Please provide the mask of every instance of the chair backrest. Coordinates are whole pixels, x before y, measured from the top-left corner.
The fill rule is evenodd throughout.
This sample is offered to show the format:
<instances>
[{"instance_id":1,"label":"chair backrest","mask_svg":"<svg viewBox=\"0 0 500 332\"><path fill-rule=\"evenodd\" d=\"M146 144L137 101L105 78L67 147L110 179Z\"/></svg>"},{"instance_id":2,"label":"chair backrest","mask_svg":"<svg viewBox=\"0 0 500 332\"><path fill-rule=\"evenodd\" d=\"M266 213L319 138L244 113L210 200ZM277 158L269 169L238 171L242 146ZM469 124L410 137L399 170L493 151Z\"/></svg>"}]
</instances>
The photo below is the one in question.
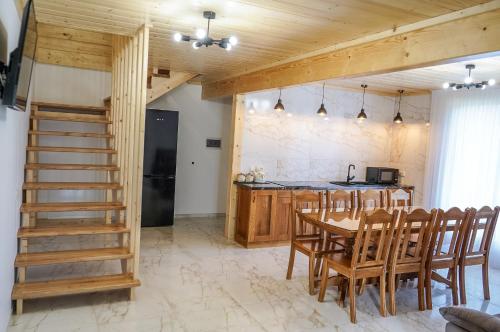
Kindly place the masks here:
<instances>
[{"instance_id":1,"label":"chair backrest","mask_svg":"<svg viewBox=\"0 0 500 332\"><path fill-rule=\"evenodd\" d=\"M327 195L326 206L327 209L334 208L332 209L345 208L352 208L355 206L354 201L354 191L349 192L342 190L335 190L333 191L327 191Z\"/></svg>"},{"instance_id":2,"label":"chair backrest","mask_svg":"<svg viewBox=\"0 0 500 332\"><path fill-rule=\"evenodd\" d=\"M359 190L357 191L358 207L361 208L365 208L369 207L378 208L384 207L384 190L369 190L363 191Z\"/></svg>"},{"instance_id":3,"label":"chair backrest","mask_svg":"<svg viewBox=\"0 0 500 332\"><path fill-rule=\"evenodd\" d=\"M471 208L471 215L468 230L465 235L462 250L462 257L484 255L489 256L489 249L490 249L496 224L500 211L500 207L496 206L493 210L489 206L485 206L478 210Z\"/></svg>"},{"instance_id":4,"label":"chair backrest","mask_svg":"<svg viewBox=\"0 0 500 332\"><path fill-rule=\"evenodd\" d=\"M321 209L323 206L323 192L304 191L296 193L292 191L291 214L290 213L291 219L292 241L298 235L312 235L317 233L318 231L316 228L309 225L299 218L296 212L297 209Z\"/></svg>"},{"instance_id":5,"label":"chair backrest","mask_svg":"<svg viewBox=\"0 0 500 332\"><path fill-rule=\"evenodd\" d=\"M413 200L412 189L400 188L398 189L387 189L387 205L391 207L402 207L413 206Z\"/></svg>"},{"instance_id":6,"label":"chair backrest","mask_svg":"<svg viewBox=\"0 0 500 332\"><path fill-rule=\"evenodd\" d=\"M445 212L441 209L438 210L430 245L429 256L431 260L448 259L453 259L458 260L464 236L467 231L470 210L461 211L458 207L454 207Z\"/></svg>"},{"instance_id":7,"label":"chair backrest","mask_svg":"<svg viewBox=\"0 0 500 332\"><path fill-rule=\"evenodd\" d=\"M356 238L354 243L351 267L354 269L373 267L385 267L387 262L399 211L395 210L392 214L384 210L379 209L369 215L365 212L362 213Z\"/></svg>"},{"instance_id":8,"label":"chair backrest","mask_svg":"<svg viewBox=\"0 0 500 332\"><path fill-rule=\"evenodd\" d=\"M391 262L391 266L402 264L419 264L423 269L426 260L431 239L434 224L438 211L434 209L429 213L423 209L417 209L408 214L405 210L401 213L395 234L390 258Z\"/></svg>"}]
</instances>

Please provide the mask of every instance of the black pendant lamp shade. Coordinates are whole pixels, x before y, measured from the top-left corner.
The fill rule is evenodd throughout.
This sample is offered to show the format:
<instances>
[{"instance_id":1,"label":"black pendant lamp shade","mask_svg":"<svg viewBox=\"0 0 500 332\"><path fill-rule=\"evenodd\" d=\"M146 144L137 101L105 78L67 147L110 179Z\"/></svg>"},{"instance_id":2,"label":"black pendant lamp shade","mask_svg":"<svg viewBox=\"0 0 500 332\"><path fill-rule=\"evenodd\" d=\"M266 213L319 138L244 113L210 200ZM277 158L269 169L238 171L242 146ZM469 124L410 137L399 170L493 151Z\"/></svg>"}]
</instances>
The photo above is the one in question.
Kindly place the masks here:
<instances>
[{"instance_id":1,"label":"black pendant lamp shade","mask_svg":"<svg viewBox=\"0 0 500 332\"><path fill-rule=\"evenodd\" d=\"M285 109L281 99L281 88L280 90L279 97L277 102L274 108L275 111L278 112L283 112Z\"/></svg>"},{"instance_id":2,"label":"black pendant lamp shade","mask_svg":"<svg viewBox=\"0 0 500 332\"><path fill-rule=\"evenodd\" d=\"M400 94L399 96L398 111L396 115L393 120L394 123L399 124L403 122L403 119L400 112L401 105L402 95L404 91L405 90L398 90L399 94Z\"/></svg>"},{"instance_id":3,"label":"black pendant lamp shade","mask_svg":"<svg viewBox=\"0 0 500 332\"><path fill-rule=\"evenodd\" d=\"M367 116L364 109L364 103L365 91L367 87L367 85L366 84L362 84L361 86L363 89L362 106L362 107L359 114L358 113L357 119L360 121L366 120L367 118Z\"/></svg>"},{"instance_id":4,"label":"black pendant lamp shade","mask_svg":"<svg viewBox=\"0 0 500 332\"><path fill-rule=\"evenodd\" d=\"M318 116L325 117L327 115L327 111L325 107L324 106L324 99L325 83L323 83L323 84L322 102L320 108L318 109L317 114Z\"/></svg>"}]
</instances>

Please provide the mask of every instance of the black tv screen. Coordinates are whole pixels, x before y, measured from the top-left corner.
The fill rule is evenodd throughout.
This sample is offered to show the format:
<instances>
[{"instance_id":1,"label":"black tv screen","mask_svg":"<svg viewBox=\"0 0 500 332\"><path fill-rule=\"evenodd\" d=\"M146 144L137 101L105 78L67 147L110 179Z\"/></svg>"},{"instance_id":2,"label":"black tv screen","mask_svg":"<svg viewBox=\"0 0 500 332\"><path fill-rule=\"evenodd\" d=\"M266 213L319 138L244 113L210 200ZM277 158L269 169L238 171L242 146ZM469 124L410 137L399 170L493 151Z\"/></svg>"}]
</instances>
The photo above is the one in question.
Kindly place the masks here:
<instances>
[{"instance_id":1,"label":"black tv screen","mask_svg":"<svg viewBox=\"0 0 500 332\"><path fill-rule=\"evenodd\" d=\"M35 14L32 0L28 0L24 9L18 46L15 50L11 52L10 57L4 94L2 103L15 109L24 111L28 97L32 71L34 62L37 36Z\"/></svg>"}]
</instances>

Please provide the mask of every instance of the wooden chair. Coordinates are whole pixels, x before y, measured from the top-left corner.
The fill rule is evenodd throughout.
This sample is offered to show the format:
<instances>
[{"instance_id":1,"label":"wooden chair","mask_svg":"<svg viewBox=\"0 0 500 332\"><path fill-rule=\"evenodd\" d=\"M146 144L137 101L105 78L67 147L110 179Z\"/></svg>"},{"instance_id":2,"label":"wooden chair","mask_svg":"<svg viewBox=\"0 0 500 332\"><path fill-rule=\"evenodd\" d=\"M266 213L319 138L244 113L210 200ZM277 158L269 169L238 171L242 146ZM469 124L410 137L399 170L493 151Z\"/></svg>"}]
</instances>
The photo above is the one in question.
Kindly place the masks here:
<instances>
[{"instance_id":1,"label":"wooden chair","mask_svg":"<svg viewBox=\"0 0 500 332\"><path fill-rule=\"evenodd\" d=\"M413 194L411 189L405 189L399 188L401 189L387 189L386 192L387 201L387 205L391 207L402 207L413 206Z\"/></svg>"},{"instance_id":2,"label":"wooden chair","mask_svg":"<svg viewBox=\"0 0 500 332\"><path fill-rule=\"evenodd\" d=\"M418 306L421 311L425 310L424 284L425 276L426 261L434 223L438 211L434 209L429 213L422 209L418 209L408 214L404 210L401 214L395 234L389 262L388 274L389 292L389 311L392 315L396 315L396 309L395 294L397 283L399 283L399 275L405 273L418 273ZM419 232L414 232L416 228Z\"/></svg>"},{"instance_id":3,"label":"wooden chair","mask_svg":"<svg viewBox=\"0 0 500 332\"><path fill-rule=\"evenodd\" d=\"M468 222L470 214L469 210L462 211L458 208L454 207L445 212L439 209L434 226L433 232L430 243L430 249L428 255L426 266L426 276L425 280L426 288L426 299L427 309L432 309L431 279L444 283L452 289L453 305L459 305L458 291L457 272L461 247L468 226ZM444 277L433 270L448 269L448 276ZM444 243L448 241L449 239L449 243Z\"/></svg>"},{"instance_id":4,"label":"wooden chair","mask_svg":"<svg viewBox=\"0 0 500 332\"><path fill-rule=\"evenodd\" d=\"M350 209L355 207L355 198L354 191L349 192L342 190L337 190L333 191L327 191L326 208L329 209ZM325 248L328 250L333 252L338 251L343 251L345 247L345 238L334 234L327 234L325 240Z\"/></svg>"},{"instance_id":5,"label":"wooden chair","mask_svg":"<svg viewBox=\"0 0 500 332\"><path fill-rule=\"evenodd\" d=\"M309 257L309 293L313 296L315 289L315 278L319 273L320 260L323 253L324 238L322 232L318 229L307 223L296 213L296 209L321 209L323 206L323 192L304 191L296 194L292 193L291 216L291 245L289 262L286 279L291 280L295 257L295 252L298 251Z\"/></svg>"},{"instance_id":6,"label":"wooden chair","mask_svg":"<svg viewBox=\"0 0 500 332\"><path fill-rule=\"evenodd\" d=\"M349 192L342 190L337 190L333 191L327 191L327 195L326 206L327 209L332 209L346 208L346 209L355 207L354 191Z\"/></svg>"},{"instance_id":7,"label":"wooden chair","mask_svg":"<svg viewBox=\"0 0 500 332\"><path fill-rule=\"evenodd\" d=\"M380 312L382 316L386 316L386 280L387 264L390 248L399 211L394 211L392 215L384 210L378 210L368 216L364 212L361 216L358 230L353 247L353 252L351 257L344 253L329 254L323 257L323 265L320 291L318 300L322 302L324 299L328 278L328 273L330 268L336 271L342 279L339 285L340 293L339 303L344 303L347 285L349 290L350 308L350 316L351 322L356 323L356 300L355 288L357 279L375 278L379 278L380 296Z\"/></svg>"},{"instance_id":8,"label":"wooden chair","mask_svg":"<svg viewBox=\"0 0 500 332\"><path fill-rule=\"evenodd\" d=\"M482 265L482 274L484 299L490 300L488 272L488 262L491 245L496 224L500 211L500 207L496 206L493 210L489 207L485 206L478 210L471 209L471 215L468 230L465 236L459 260L459 270L460 298L461 304L466 304L465 279L465 266L478 265Z\"/></svg>"},{"instance_id":9,"label":"wooden chair","mask_svg":"<svg viewBox=\"0 0 500 332\"><path fill-rule=\"evenodd\" d=\"M384 191L382 190L379 191L375 190L367 190L365 191L357 190L357 205L358 207L363 209L372 207L375 208L379 208L384 207Z\"/></svg>"}]
</instances>

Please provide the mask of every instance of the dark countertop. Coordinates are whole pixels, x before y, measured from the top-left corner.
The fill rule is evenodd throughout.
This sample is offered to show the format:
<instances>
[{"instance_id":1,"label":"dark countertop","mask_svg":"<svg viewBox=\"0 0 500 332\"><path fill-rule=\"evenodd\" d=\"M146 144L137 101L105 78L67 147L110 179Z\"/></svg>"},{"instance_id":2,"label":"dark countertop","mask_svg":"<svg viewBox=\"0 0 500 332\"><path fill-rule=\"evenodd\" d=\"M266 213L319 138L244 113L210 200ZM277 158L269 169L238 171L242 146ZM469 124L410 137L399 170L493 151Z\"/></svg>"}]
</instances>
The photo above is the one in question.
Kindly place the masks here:
<instances>
[{"instance_id":1,"label":"dark countertop","mask_svg":"<svg viewBox=\"0 0 500 332\"><path fill-rule=\"evenodd\" d=\"M415 186L407 185L355 185L345 186L332 184L327 181L269 181L265 183L239 183L241 182L233 182L239 186L255 190L352 190L375 189L393 189L402 188L413 189Z\"/></svg>"}]
</instances>

